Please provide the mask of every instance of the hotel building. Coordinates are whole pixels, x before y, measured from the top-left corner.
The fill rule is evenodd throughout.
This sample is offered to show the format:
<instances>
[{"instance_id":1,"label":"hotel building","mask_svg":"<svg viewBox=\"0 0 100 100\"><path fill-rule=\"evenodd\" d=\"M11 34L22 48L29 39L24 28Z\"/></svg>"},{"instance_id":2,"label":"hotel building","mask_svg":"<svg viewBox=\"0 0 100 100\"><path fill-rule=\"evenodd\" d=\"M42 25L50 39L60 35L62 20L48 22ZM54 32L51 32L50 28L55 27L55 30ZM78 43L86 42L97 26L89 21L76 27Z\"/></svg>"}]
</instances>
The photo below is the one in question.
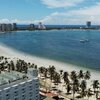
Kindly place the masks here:
<instances>
[{"instance_id":1,"label":"hotel building","mask_svg":"<svg viewBox=\"0 0 100 100\"><path fill-rule=\"evenodd\" d=\"M0 24L0 31L3 32L8 31L12 31L13 29L13 25L11 24Z\"/></svg>"},{"instance_id":2,"label":"hotel building","mask_svg":"<svg viewBox=\"0 0 100 100\"><path fill-rule=\"evenodd\" d=\"M87 21L86 23L86 27L89 28L91 27L91 21Z\"/></svg>"},{"instance_id":3,"label":"hotel building","mask_svg":"<svg viewBox=\"0 0 100 100\"><path fill-rule=\"evenodd\" d=\"M38 73L35 69L31 68L29 70L28 68L28 73L27 75L19 72L13 71L9 71L11 72L4 71L0 73L0 100L40 100L39 97L40 99L39 94L39 83L37 75L38 77Z\"/></svg>"}]
</instances>

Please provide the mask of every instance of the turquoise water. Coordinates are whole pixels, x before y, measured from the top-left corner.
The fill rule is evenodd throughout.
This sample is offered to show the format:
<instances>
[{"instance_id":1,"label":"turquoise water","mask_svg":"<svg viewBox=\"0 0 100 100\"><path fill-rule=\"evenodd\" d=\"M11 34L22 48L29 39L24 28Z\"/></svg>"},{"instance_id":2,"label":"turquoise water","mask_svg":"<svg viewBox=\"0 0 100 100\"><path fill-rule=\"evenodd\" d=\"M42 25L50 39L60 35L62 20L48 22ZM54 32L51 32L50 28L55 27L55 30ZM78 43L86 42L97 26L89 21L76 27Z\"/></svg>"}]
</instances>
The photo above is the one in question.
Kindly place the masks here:
<instances>
[{"instance_id":1,"label":"turquoise water","mask_svg":"<svg viewBox=\"0 0 100 100\"><path fill-rule=\"evenodd\" d=\"M5 33L0 34L0 42L6 44L6 45L30 54L33 55L47 58L60 61L67 63L76 64L74 65L82 66L90 68L97 70L100 70L100 31L98 30L90 30L86 31L78 30L53 30L49 31L25 31L19 32ZM90 42L82 43L80 41L81 39L88 39L89 41Z\"/></svg>"}]
</instances>

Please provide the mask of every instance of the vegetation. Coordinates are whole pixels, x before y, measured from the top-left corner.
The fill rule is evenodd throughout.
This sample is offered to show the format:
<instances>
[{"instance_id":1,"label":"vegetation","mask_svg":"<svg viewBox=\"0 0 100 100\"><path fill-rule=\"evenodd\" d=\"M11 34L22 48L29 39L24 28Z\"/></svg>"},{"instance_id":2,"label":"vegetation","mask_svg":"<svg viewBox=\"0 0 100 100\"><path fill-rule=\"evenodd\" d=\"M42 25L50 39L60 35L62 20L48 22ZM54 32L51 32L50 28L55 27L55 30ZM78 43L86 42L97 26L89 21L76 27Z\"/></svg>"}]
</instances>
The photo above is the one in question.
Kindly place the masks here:
<instances>
[{"instance_id":1,"label":"vegetation","mask_svg":"<svg viewBox=\"0 0 100 100\"><path fill-rule=\"evenodd\" d=\"M87 97L89 99L94 94L97 99L100 95L100 85L99 80L94 80L92 84L92 88L91 86L88 86L88 81L89 81L91 77L91 73L88 71L87 71L84 73L81 69L79 72L73 71L69 73L69 72L61 70L59 71L56 70L55 66L50 66L47 68L43 66L42 66L38 68L38 66L33 63L28 63L23 60L19 59L16 60L16 63L15 61L10 59L3 56L1 56L0 59L0 74L2 70L3 71L7 70L9 73L11 70L15 70L19 72L26 73L27 73L27 69L30 68L34 68L38 70L39 74L39 78L41 86L40 89L41 87L45 88L46 92L55 92L61 94L59 95L64 95L64 93L63 88L63 86L65 90L66 88L66 93L65 95L68 96L70 95L72 98L72 100L75 100L75 98L82 98Z\"/></svg>"}]
</instances>

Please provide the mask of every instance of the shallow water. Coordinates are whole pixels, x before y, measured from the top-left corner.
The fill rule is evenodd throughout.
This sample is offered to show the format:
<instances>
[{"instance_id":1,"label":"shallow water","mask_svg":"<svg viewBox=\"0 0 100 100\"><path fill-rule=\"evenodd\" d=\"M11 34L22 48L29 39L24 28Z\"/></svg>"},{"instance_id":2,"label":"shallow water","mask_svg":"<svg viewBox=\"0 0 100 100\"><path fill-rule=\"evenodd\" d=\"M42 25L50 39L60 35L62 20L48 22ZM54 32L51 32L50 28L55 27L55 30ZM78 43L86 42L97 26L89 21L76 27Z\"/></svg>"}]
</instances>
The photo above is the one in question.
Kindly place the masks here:
<instances>
[{"instance_id":1,"label":"shallow water","mask_svg":"<svg viewBox=\"0 0 100 100\"><path fill-rule=\"evenodd\" d=\"M6 45L30 54L33 55L47 58L60 61L67 63L75 64L75 65L87 67L92 68L98 70L100 70L100 31L98 30L90 30L86 31L78 30L53 30L49 31L24 31L20 32L4 33L0 34L0 42L6 44ZM90 41L84 43L80 42L81 39L87 39Z\"/></svg>"}]
</instances>

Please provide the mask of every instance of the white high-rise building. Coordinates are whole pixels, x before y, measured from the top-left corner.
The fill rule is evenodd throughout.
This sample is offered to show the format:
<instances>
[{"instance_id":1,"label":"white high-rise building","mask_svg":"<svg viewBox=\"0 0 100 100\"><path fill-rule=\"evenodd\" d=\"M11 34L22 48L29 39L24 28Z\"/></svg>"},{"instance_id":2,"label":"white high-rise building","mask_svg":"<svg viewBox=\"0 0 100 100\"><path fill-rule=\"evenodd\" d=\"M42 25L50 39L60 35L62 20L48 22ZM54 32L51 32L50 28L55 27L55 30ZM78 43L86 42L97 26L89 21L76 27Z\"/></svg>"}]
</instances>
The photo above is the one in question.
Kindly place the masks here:
<instances>
[{"instance_id":1,"label":"white high-rise building","mask_svg":"<svg viewBox=\"0 0 100 100\"><path fill-rule=\"evenodd\" d=\"M1 72L0 77L0 100L40 100L39 97L40 99L39 94L39 83L37 75L37 71L31 68L32 69L27 70L29 71L28 74L28 75L23 74L19 72L14 71L8 72ZM35 74L32 73L36 72L35 73ZM35 76L30 76L33 75Z\"/></svg>"},{"instance_id":2,"label":"white high-rise building","mask_svg":"<svg viewBox=\"0 0 100 100\"><path fill-rule=\"evenodd\" d=\"M38 29L46 29L46 27L41 23L43 22L39 22Z\"/></svg>"}]
</instances>

